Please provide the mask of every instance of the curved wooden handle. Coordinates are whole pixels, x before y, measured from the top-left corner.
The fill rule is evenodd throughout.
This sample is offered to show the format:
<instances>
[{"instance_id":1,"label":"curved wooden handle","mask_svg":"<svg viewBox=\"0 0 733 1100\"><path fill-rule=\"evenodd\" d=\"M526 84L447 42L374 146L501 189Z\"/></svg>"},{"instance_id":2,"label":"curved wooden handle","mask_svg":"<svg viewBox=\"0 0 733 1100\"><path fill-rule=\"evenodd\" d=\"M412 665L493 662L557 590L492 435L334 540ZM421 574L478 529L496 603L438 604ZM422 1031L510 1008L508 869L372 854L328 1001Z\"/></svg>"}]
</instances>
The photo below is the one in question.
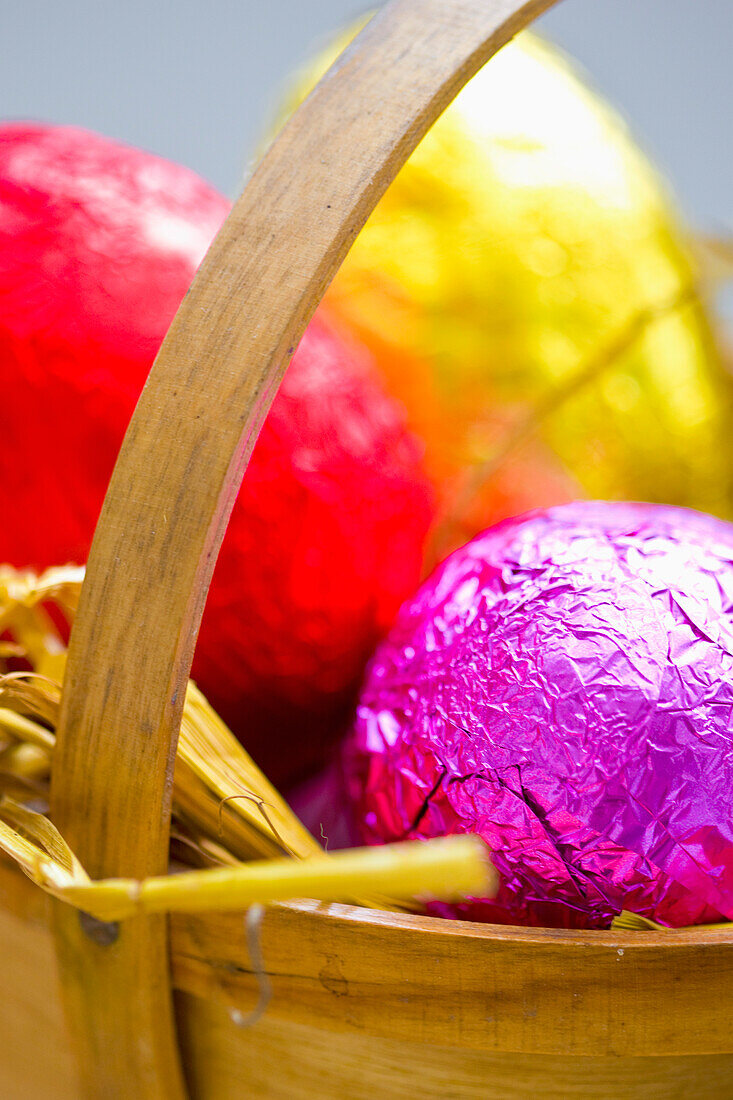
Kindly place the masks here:
<instances>
[{"instance_id":1,"label":"curved wooden handle","mask_svg":"<svg viewBox=\"0 0 733 1100\"><path fill-rule=\"evenodd\" d=\"M309 97L265 156L215 241L162 346L126 436L98 524L71 643L53 773L53 814L56 822L92 876L142 876L166 870L173 757L195 639L214 563L246 464L285 367L327 285L378 199L432 122L486 59L555 0L394 0L369 25ZM171 1010L165 927L160 921L136 919L104 933L65 911L56 917L63 978L89 1092L99 1096L177 1097L183 1094Z\"/></svg>"}]
</instances>

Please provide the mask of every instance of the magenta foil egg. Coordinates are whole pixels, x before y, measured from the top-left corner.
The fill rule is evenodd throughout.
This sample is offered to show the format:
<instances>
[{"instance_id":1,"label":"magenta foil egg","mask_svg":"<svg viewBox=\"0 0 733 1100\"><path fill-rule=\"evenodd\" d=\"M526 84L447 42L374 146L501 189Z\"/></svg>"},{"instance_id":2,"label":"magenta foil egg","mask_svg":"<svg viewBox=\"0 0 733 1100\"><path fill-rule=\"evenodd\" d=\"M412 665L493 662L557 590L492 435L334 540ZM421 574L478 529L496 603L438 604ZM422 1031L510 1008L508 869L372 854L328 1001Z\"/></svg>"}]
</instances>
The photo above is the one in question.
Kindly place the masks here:
<instances>
[{"instance_id":1,"label":"magenta foil egg","mask_svg":"<svg viewBox=\"0 0 733 1100\"><path fill-rule=\"evenodd\" d=\"M432 906L436 913L494 922L567 927L606 927L623 908L672 926L733 918L733 526L700 514L666 506L581 503L526 515L493 527L447 558L406 606L369 667L355 725L343 750L348 789L362 838L371 843L464 832L481 834L491 849L502 883L497 897L454 907Z\"/></svg>"}]
</instances>

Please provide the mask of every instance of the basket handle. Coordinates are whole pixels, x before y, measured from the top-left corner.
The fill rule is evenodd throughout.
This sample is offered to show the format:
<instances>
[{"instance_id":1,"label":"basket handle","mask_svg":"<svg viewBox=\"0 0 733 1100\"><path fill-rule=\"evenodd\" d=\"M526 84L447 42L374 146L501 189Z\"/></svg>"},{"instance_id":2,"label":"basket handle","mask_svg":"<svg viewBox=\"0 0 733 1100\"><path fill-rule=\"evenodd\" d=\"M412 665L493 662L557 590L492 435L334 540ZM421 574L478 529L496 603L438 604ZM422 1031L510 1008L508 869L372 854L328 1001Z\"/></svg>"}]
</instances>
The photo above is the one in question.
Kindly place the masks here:
<instances>
[{"instance_id":1,"label":"basket handle","mask_svg":"<svg viewBox=\"0 0 733 1100\"><path fill-rule=\"evenodd\" d=\"M367 27L306 100L263 159L212 246L163 343L123 443L97 527L70 646L53 773L53 818L92 876L142 876L163 873L167 867L173 759L194 644L214 563L244 470L287 363L327 285L377 201L430 125L484 61L555 0L393 0ZM173 1021L164 919L134 918L118 928L99 927L64 908L56 913L56 937L65 997L87 1093L97 1096L182 1097L184 1092Z\"/></svg>"}]
</instances>

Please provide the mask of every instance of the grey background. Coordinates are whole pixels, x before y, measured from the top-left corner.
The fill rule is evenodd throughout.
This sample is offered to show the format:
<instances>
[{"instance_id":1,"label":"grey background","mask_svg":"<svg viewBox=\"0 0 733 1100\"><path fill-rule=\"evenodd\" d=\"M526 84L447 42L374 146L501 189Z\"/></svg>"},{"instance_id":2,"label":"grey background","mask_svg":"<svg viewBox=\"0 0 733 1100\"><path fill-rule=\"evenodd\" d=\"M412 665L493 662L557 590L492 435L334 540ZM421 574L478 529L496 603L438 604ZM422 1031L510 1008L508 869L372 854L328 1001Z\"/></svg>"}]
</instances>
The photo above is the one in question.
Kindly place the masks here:
<instances>
[{"instance_id":1,"label":"grey background","mask_svg":"<svg viewBox=\"0 0 733 1100\"><path fill-rule=\"evenodd\" d=\"M34 118L84 125L187 164L232 196L259 137L271 116L283 79L338 27L369 6L359 0L57 0L0 0L0 118ZM583 64L596 86L623 110L640 139L669 178L691 222L712 232L733 232L733 153L729 139L732 119L733 0L566 0L540 20L539 28Z\"/></svg>"}]
</instances>

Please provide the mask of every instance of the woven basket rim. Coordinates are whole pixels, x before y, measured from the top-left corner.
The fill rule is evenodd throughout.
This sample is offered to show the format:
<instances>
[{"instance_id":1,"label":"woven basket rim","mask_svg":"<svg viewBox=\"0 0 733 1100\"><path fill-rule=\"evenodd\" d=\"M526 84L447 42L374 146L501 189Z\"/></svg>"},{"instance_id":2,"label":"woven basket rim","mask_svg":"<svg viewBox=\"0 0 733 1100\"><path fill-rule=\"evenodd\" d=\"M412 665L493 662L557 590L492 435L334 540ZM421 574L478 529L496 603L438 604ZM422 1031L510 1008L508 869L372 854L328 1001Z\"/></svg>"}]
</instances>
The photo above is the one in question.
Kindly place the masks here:
<instances>
[{"instance_id":1,"label":"woven basket rim","mask_svg":"<svg viewBox=\"0 0 733 1100\"><path fill-rule=\"evenodd\" d=\"M382 931L390 928L417 935L425 933L446 938L463 938L469 940L543 946L567 946L612 947L621 949L720 946L733 941L733 922L727 927L712 927L703 925L681 929L646 930L604 929L574 929L504 925L417 914L388 912L344 903L323 904L308 899L295 902L280 903L275 907L315 918Z\"/></svg>"}]
</instances>

